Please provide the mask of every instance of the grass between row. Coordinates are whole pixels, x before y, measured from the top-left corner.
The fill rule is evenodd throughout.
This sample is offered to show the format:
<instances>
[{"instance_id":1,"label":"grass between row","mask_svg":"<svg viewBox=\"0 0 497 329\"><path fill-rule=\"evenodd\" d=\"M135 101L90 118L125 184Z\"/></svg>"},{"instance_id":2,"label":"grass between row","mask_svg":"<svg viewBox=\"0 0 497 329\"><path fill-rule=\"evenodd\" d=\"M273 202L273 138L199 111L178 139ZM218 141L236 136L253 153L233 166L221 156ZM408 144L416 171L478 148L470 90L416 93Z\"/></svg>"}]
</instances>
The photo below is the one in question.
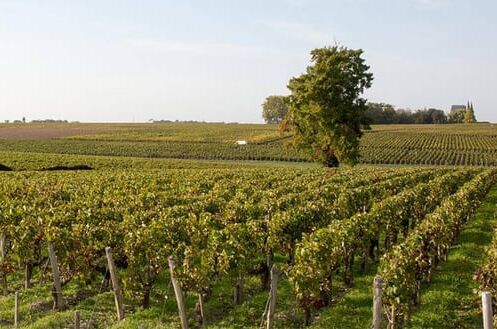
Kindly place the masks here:
<instances>
[{"instance_id":1,"label":"grass between row","mask_svg":"<svg viewBox=\"0 0 497 329\"><path fill-rule=\"evenodd\" d=\"M483 328L480 297L478 293L478 283L473 280L473 275L485 258L485 250L492 240L494 228L497 224L497 186L495 186L487 196L481 206L460 235L457 244L452 247L447 261L442 264L436 271L431 284L423 289L421 296L421 306L413 313L410 329L443 329L456 328L460 329Z\"/></svg>"},{"instance_id":2,"label":"grass between row","mask_svg":"<svg viewBox=\"0 0 497 329\"><path fill-rule=\"evenodd\" d=\"M485 248L490 244L497 221L497 185L489 193L476 213L469 221L461 233L456 244L452 246L447 261L443 263L436 269L431 284L423 286L420 307L414 310L411 323L406 327L410 329L473 329L482 327L480 298L478 292L478 284L472 279L477 268L485 260ZM355 285L336 305L330 308L323 310L311 328L344 329L367 329L371 327L373 295L373 280L376 273L376 267L372 267L366 275L359 275L355 277Z\"/></svg>"}]
</instances>

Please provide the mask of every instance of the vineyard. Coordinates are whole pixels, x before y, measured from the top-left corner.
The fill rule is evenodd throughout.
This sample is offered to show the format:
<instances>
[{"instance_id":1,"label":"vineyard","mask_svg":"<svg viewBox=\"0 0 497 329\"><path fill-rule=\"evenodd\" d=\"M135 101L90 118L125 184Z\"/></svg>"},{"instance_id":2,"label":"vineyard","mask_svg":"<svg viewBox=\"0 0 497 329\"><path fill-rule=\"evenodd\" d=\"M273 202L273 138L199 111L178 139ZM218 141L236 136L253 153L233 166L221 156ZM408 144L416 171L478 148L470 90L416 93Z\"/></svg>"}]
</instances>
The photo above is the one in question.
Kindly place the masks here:
<instances>
[{"instance_id":1,"label":"vineyard","mask_svg":"<svg viewBox=\"0 0 497 329\"><path fill-rule=\"evenodd\" d=\"M147 169L141 170L105 169L73 173L61 172L5 172L0 175L0 293L0 323L6 326L13 325L16 299L18 326L29 328L72 328L74 310L79 310L83 328L178 328L180 320L171 281L175 278L186 299L186 320L191 327L234 328L257 328L264 325L273 264L279 268L279 282L275 294L274 327L279 328L323 327L334 328L368 328L371 322L371 314L365 314L360 322L340 323L346 318L330 316L361 289L361 281L367 280L368 310L372 305L370 274L380 274L384 279L384 295L385 319L390 319L392 328L404 325L422 304L420 293L449 255L451 247L488 192L497 181L497 171L476 169L410 169L365 167L356 169L228 168L212 169ZM113 292L105 247L111 248L117 275L122 283L124 320L118 321L113 303ZM490 248L488 265L484 265L476 278L486 289L493 284L495 275ZM170 267L170 257L175 263L174 271Z\"/></svg>"},{"instance_id":2,"label":"vineyard","mask_svg":"<svg viewBox=\"0 0 497 329\"><path fill-rule=\"evenodd\" d=\"M497 1L406 0L385 2L377 1L74 1L0 0L0 274L0 329L497 329L497 112L492 109L492 87L497 79L497 69L491 63L497 51ZM338 33L340 41L330 39Z\"/></svg>"},{"instance_id":3,"label":"vineyard","mask_svg":"<svg viewBox=\"0 0 497 329\"><path fill-rule=\"evenodd\" d=\"M316 164L310 163L279 162L243 161L201 160L150 158L113 156L98 156L66 154L54 154L27 152L18 152L0 151L1 164L8 170L17 171L48 171L59 168L71 168L83 165L93 170L144 169L196 169L219 168L249 168L272 167L276 166L281 167L311 167L316 168Z\"/></svg>"},{"instance_id":4,"label":"vineyard","mask_svg":"<svg viewBox=\"0 0 497 329\"><path fill-rule=\"evenodd\" d=\"M309 160L289 145L292 136L279 134L277 125L202 123L163 123L159 124L90 124L36 125L31 128L20 125L0 126L0 151L84 155L160 158L173 159L237 161L271 161L304 162ZM361 141L361 162L365 164L495 166L497 162L497 127L492 124L456 125L375 125L371 131L366 131ZM234 145L237 140L247 141L248 145Z\"/></svg>"}]
</instances>

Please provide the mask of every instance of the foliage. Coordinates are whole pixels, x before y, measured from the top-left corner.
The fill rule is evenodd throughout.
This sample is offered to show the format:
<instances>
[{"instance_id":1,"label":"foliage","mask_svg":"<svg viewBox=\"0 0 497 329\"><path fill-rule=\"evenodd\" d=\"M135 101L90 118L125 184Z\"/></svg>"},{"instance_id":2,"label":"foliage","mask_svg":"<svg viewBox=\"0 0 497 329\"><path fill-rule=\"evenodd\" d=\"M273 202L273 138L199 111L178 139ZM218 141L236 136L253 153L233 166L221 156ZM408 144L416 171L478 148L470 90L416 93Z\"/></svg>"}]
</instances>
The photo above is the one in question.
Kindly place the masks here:
<instances>
[{"instance_id":1,"label":"foliage","mask_svg":"<svg viewBox=\"0 0 497 329\"><path fill-rule=\"evenodd\" d=\"M378 197L370 209L343 220L331 222L330 225L305 236L299 244L296 253L296 262L290 271L289 278L295 291L296 295L304 309L327 305L331 299L331 282L336 280L337 272L342 271L346 274L345 280L348 285L352 280L352 261L355 253L363 254L363 250L370 250L370 243L381 236L385 236L385 246L392 242L397 241L418 223L426 214L437 206L444 198L452 193L471 176L469 172L457 172L440 176L426 184L422 182L431 176L415 175L405 177L389 188L404 186L404 190L389 190L387 185L374 192ZM368 256L361 261L367 262Z\"/></svg>"},{"instance_id":2,"label":"foliage","mask_svg":"<svg viewBox=\"0 0 497 329\"><path fill-rule=\"evenodd\" d=\"M267 97L262 105L263 110L262 115L265 122L271 124L281 123L285 119L288 110L285 101L285 96L280 96L275 95Z\"/></svg>"},{"instance_id":3,"label":"foliage","mask_svg":"<svg viewBox=\"0 0 497 329\"><path fill-rule=\"evenodd\" d=\"M448 122L451 123L463 123L464 121L466 110L464 109L455 108L451 110L448 116Z\"/></svg>"},{"instance_id":4,"label":"foliage","mask_svg":"<svg viewBox=\"0 0 497 329\"><path fill-rule=\"evenodd\" d=\"M339 162L354 164L359 161L359 139L362 135L362 128L368 127L369 121L365 114L366 108L366 100L360 97L365 90L371 86L373 75L368 72L369 68L362 57L363 50L353 50L342 47L335 46L315 49L311 53L312 65L308 66L306 72L300 76L291 79L288 86L291 92L288 101L289 106L288 123L294 134L294 144L300 149L304 150L309 156L318 161L329 166L337 166Z\"/></svg>"},{"instance_id":5,"label":"foliage","mask_svg":"<svg viewBox=\"0 0 497 329\"><path fill-rule=\"evenodd\" d=\"M382 103L368 103L366 114L371 119L373 124L443 124L448 122L447 116L445 114L442 110L434 109L433 108L414 111L402 109L396 110L393 105Z\"/></svg>"},{"instance_id":6,"label":"foliage","mask_svg":"<svg viewBox=\"0 0 497 329\"><path fill-rule=\"evenodd\" d=\"M419 124L443 124L447 122L447 118L444 112L441 110L430 108L431 109L420 110L416 111L413 115L414 119L414 123Z\"/></svg>"},{"instance_id":7,"label":"foliage","mask_svg":"<svg viewBox=\"0 0 497 329\"><path fill-rule=\"evenodd\" d=\"M382 257L379 273L384 279L383 299L385 304L389 306L391 322L395 324L403 323L408 318L411 308L418 304L420 290L422 282L431 280L432 271L447 255L450 245L454 243L462 227L476 210L482 199L497 180L497 171L489 170L480 174L466 184L456 193L448 198L432 213L425 218L408 236L405 241L397 245L389 252Z\"/></svg>"},{"instance_id":8,"label":"foliage","mask_svg":"<svg viewBox=\"0 0 497 329\"><path fill-rule=\"evenodd\" d=\"M378 103L368 102L367 105L366 115L371 119L371 124L390 124L399 123L398 115L393 105L384 103Z\"/></svg>"}]
</instances>

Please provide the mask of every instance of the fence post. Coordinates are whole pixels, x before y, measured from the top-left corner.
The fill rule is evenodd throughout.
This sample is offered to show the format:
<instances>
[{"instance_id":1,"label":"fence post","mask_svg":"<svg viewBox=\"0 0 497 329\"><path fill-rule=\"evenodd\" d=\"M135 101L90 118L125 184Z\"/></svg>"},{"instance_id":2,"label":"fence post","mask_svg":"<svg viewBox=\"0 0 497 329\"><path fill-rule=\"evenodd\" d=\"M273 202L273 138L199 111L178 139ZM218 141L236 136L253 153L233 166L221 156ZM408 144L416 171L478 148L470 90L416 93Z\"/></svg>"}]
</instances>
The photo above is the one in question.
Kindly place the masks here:
<instances>
[{"instance_id":1,"label":"fence post","mask_svg":"<svg viewBox=\"0 0 497 329\"><path fill-rule=\"evenodd\" d=\"M106 255L110 274L114 293L117 316L118 321L124 320L124 316L123 297L121 287L117 271L112 255L112 250L110 247L106 247L105 250Z\"/></svg>"},{"instance_id":2,"label":"fence post","mask_svg":"<svg viewBox=\"0 0 497 329\"><path fill-rule=\"evenodd\" d=\"M64 304L62 293L59 270L58 265L57 258L52 242L48 242L48 249L49 255L52 271L54 285L55 303L55 309L59 309L63 308Z\"/></svg>"},{"instance_id":3,"label":"fence post","mask_svg":"<svg viewBox=\"0 0 497 329\"><path fill-rule=\"evenodd\" d=\"M376 276L374 279L374 285L373 283L374 288L373 307L373 329L381 329L382 309L382 288L383 278L380 276Z\"/></svg>"},{"instance_id":4,"label":"fence post","mask_svg":"<svg viewBox=\"0 0 497 329\"><path fill-rule=\"evenodd\" d=\"M16 327L17 329L19 317L19 295L17 291L16 290L14 297L14 327Z\"/></svg>"},{"instance_id":5,"label":"fence post","mask_svg":"<svg viewBox=\"0 0 497 329\"><path fill-rule=\"evenodd\" d=\"M278 269L276 265L274 263L272 267L271 266L270 278L271 276L270 297L270 301L267 318L267 329L272 329L273 327L274 318L276 302L277 290L278 272L279 274Z\"/></svg>"},{"instance_id":6,"label":"fence post","mask_svg":"<svg viewBox=\"0 0 497 329\"><path fill-rule=\"evenodd\" d=\"M75 311L74 314L74 320L73 318L74 324L74 329L80 329L80 313L79 311Z\"/></svg>"},{"instance_id":7,"label":"fence post","mask_svg":"<svg viewBox=\"0 0 497 329\"><path fill-rule=\"evenodd\" d=\"M179 315L181 323L181 329L188 329L188 323L186 313L183 293L181 288L177 281L175 272L176 264L171 255L168 259L168 264L169 264L171 280L174 290L177 302Z\"/></svg>"},{"instance_id":8,"label":"fence post","mask_svg":"<svg viewBox=\"0 0 497 329\"><path fill-rule=\"evenodd\" d=\"M493 320L492 299L492 295L488 292L483 292L482 295L482 311L483 315L484 329L493 329Z\"/></svg>"}]
</instances>

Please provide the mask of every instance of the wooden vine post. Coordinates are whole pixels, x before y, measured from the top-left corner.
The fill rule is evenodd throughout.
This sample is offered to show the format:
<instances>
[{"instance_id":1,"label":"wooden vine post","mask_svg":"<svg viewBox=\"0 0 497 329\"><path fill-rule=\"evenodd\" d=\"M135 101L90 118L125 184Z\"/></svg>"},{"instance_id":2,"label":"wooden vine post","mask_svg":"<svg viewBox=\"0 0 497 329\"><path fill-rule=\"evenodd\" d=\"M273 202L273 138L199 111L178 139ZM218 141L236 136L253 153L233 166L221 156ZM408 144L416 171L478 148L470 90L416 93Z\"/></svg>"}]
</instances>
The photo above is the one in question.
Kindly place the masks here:
<instances>
[{"instance_id":1,"label":"wooden vine post","mask_svg":"<svg viewBox=\"0 0 497 329\"><path fill-rule=\"evenodd\" d=\"M16 290L14 297L14 327L18 328L19 314L19 295L17 291Z\"/></svg>"},{"instance_id":2,"label":"wooden vine post","mask_svg":"<svg viewBox=\"0 0 497 329\"><path fill-rule=\"evenodd\" d=\"M168 259L168 265L169 263L171 281L173 286L177 302L179 315L181 323L181 329L188 329L188 323L187 319L185 306L184 297L182 290L178 282L177 282L175 270L177 265L171 255Z\"/></svg>"},{"instance_id":3,"label":"wooden vine post","mask_svg":"<svg viewBox=\"0 0 497 329\"><path fill-rule=\"evenodd\" d=\"M203 295L204 294L200 293L198 295L198 304L197 302L198 307L198 311L199 323L201 327L201 328L205 328L206 324L204 313L203 299Z\"/></svg>"},{"instance_id":4,"label":"wooden vine post","mask_svg":"<svg viewBox=\"0 0 497 329\"><path fill-rule=\"evenodd\" d=\"M483 321L484 329L493 329L493 318L492 301L492 297L490 293L488 292L483 292L482 295L482 305Z\"/></svg>"},{"instance_id":5,"label":"wooden vine post","mask_svg":"<svg viewBox=\"0 0 497 329\"><path fill-rule=\"evenodd\" d=\"M64 307L64 302L62 292L60 277L58 265L57 258L52 242L48 242L48 247L49 257L51 265L53 278L53 289L55 305L54 304L55 309L59 310Z\"/></svg>"},{"instance_id":6,"label":"wooden vine post","mask_svg":"<svg viewBox=\"0 0 497 329\"><path fill-rule=\"evenodd\" d=\"M3 233L0 236L0 266L3 267L6 255L6 237ZM8 294L7 277L6 273L2 270L0 276L2 288L2 292L4 296L7 296Z\"/></svg>"},{"instance_id":7,"label":"wooden vine post","mask_svg":"<svg viewBox=\"0 0 497 329\"><path fill-rule=\"evenodd\" d=\"M110 247L106 247L105 250L110 275L113 289L114 293L117 316L117 321L122 321L124 318L124 307L122 290L120 281L118 276L117 269L114 262L112 254L112 250Z\"/></svg>"},{"instance_id":8,"label":"wooden vine post","mask_svg":"<svg viewBox=\"0 0 497 329\"><path fill-rule=\"evenodd\" d=\"M276 304L277 288L277 284L279 272L277 267L274 263L271 268L270 277L271 275L270 296L269 307L267 317L267 329L272 329L273 327L274 317Z\"/></svg>"},{"instance_id":9,"label":"wooden vine post","mask_svg":"<svg viewBox=\"0 0 497 329\"><path fill-rule=\"evenodd\" d=\"M74 321L74 329L80 329L80 313L79 311L75 311L74 314L73 323Z\"/></svg>"},{"instance_id":10,"label":"wooden vine post","mask_svg":"<svg viewBox=\"0 0 497 329\"><path fill-rule=\"evenodd\" d=\"M373 329L381 329L382 311L382 288L383 278L377 275L374 279L374 285L373 283L374 288L373 307Z\"/></svg>"}]
</instances>

